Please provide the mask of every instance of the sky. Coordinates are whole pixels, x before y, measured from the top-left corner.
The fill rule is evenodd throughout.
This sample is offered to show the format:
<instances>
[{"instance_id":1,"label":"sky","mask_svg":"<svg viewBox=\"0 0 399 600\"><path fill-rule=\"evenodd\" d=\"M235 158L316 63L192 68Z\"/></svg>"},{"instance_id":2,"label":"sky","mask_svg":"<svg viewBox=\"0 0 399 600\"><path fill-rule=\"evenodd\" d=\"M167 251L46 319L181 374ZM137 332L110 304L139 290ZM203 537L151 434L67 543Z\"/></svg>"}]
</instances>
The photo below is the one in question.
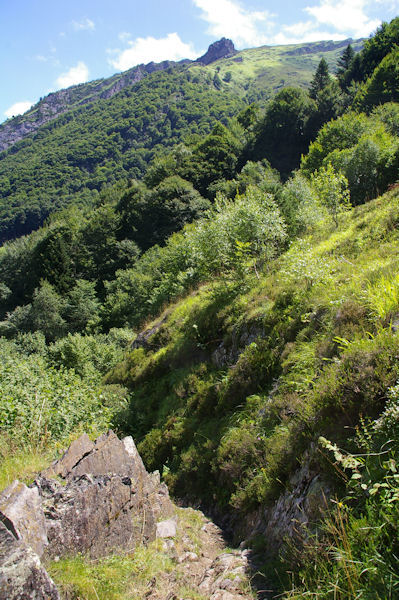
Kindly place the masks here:
<instances>
[{"instance_id":1,"label":"sky","mask_svg":"<svg viewBox=\"0 0 399 600\"><path fill-rule=\"evenodd\" d=\"M0 78L2 90L0 96L0 122L27 110L42 97L53 91L123 71L135 65L152 61L194 59L205 52L209 44L223 37L231 38L238 50L258 46L366 37L373 33L382 21L389 21L399 14L399 0L127 0L0 0Z\"/></svg>"}]
</instances>

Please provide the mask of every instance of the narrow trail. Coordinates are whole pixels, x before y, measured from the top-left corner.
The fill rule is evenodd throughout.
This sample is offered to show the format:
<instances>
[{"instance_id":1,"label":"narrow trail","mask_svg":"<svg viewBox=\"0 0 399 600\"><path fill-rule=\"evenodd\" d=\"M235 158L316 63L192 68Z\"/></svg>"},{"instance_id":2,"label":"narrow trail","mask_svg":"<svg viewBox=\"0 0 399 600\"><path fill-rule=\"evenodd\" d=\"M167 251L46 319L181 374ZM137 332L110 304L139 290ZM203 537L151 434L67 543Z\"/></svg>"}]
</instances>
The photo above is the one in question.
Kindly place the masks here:
<instances>
[{"instance_id":1,"label":"narrow trail","mask_svg":"<svg viewBox=\"0 0 399 600\"><path fill-rule=\"evenodd\" d=\"M150 600L247 600L255 598L256 594L251 589L249 560L250 550L232 550L227 547L220 528L206 518L202 512L188 508L179 508L177 511L178 517L175 537L162 539L160 550L168 554L172 561L173 567L169 572L163 573L150 581L144 597Z\"/></svg>"}]
</instances>

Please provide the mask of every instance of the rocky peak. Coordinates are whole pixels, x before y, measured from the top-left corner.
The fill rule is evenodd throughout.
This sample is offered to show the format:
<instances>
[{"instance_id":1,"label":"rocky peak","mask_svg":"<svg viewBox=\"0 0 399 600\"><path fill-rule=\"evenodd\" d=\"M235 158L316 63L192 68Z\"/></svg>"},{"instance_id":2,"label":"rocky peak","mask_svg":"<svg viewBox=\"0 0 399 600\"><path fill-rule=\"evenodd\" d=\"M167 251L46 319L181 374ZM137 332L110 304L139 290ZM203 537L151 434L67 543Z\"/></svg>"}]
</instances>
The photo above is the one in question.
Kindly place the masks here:
<instances>
[{"instance_id":1,"label":"rocky peak","mask_svg":"<svg viewBox=\"0 0 399 600\"><path fill-rule=\"evenodd\" d=\"M195 61L202 64L207 65L213 62L222 58L226 58L234 55L236 52L233 42L229 39L223 37L222 39L210 45L207 52Z\"/></svg>"}]
</instances>

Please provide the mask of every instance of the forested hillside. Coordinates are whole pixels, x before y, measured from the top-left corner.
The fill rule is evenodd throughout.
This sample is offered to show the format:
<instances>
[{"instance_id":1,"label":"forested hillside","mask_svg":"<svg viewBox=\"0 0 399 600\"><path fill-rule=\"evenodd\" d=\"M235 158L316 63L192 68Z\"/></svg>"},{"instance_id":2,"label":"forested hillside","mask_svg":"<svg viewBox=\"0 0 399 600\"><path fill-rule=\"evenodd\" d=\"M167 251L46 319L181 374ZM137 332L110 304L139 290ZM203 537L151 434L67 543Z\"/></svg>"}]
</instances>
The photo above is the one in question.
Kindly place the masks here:
<instances>
[{"instance_id":1,"label":"forested hillside","mask_svg":"<svg viewBox=\"0 0 399 600\"><path fill-rule=\"evenodd\" d=\"M70 204L93 205L101 189L116 182L143 177L152 158L181 142L191 143L210 132L217 120L225 123L251 102L259 100L262 104L284 86L294 82L306 88L320 57L325 56L333 68L344 43L329 43L270 48L266 47L245 51L207 66L200 63L147 65L104 81L85 84L46 97L27 113L0 126L0 137L6 130L8 140L14 133L19 141L0 154L0 240L14 238L38 228L50 212ZM37 131L28 135L35 120L41 125ZM25 131L21 138L18 132Z\"/></svg>"},{"instance_id":2,"label":"forested hillside","mask_svg":"<svg viewBox=\"0 0 399 600\"><path fill-rule=\"evenodd\" d=\"M27 481L66 439L74 439L83 429L94 435L110 426L134 437L148 469L158 469L176 499L203 507L224 526L235 543L251 548L265 597L384 600L398 596L399 337L398 227L399 223L399 54L399 18L381 26L358 53L349 43L339 49L321 44L286 49L271 49L267 61L280 57L278 83L260 62L263 49L252 49L209 65L182 65L151 75L109 99L71 110L3 154L0 167L9 187L0 224L4 239L37 228L27 235L5 242L0 249L0 421L1 483L5 485L16 476ZM74 572L52 565L56 577L76 597L98 598ZM109 589L102 565L79 556L77 569L89 570L99 589ZM132 598L127 588L112 596L120 600ZM63 208L38 227L55 205ZM291 57L298 70L282 72Z\"/></svg>"}]
</instances>

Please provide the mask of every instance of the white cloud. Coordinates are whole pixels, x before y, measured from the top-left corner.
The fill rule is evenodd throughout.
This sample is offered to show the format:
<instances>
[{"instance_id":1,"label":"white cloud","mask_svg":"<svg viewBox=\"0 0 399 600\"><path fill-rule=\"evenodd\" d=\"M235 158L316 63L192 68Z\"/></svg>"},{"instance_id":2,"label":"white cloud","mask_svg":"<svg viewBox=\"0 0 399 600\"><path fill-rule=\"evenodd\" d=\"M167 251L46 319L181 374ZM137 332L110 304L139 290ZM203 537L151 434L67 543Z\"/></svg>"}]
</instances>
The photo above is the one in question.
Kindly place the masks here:
<instances>
[{"instance_id":1,"label":"white cloud","mask_svg":"<svg viewBox=\"0 0 399 600\"><path fill-rule=\"evenodd\" d=\"M313 5L306 6L302 11L307 15L304 19L296 23L277 25L275 15L266 10L261 11L249 10L242 5L239 0L192 0L193 4L202 11L201 18L208 23L208 33L218 38L225 36L231 38L238 47L253 46L264 44L285 44L317 41L325 39L338 40L350 37L356 38L370 36L382 22L376 18L376 5L383 4L391 9L399 10L399 0L319 0Z\"/></svg>"},{"instance_id":2,"label":"white cloud","mask_svg":"<svg viewBox=\"0 0 399 600\"><path fill-rule=\"evenodd\" d=\"M86 30L89 31L94 31L95 29L95 23L91 20L92 19L86 18L79 21L72 21L72 26L75 31L82 31Z\"/></svg>"},{"instance_id":3,"label":"white cloud","mask_svg":"<svg viewBox=\"0 0 399 600\"><path fill-rule=\"evenodd\" d=\"M56 81L58 88L66 88L77 84L86 82L88 80L89 72L88 68L84 62L80 61L79 60L78 64L59 76Z\"/></svg>"},{"instance_id":4,"label":"white cloud","mask_svg":"<svg viewBox=\"0 0 399 600\"><path fill-rule=\"evenodd\" d=\"M380 23L379 19L372 19L367 16L366 11L367 5L369 4L368 0L322 0L317 6L309 6L305 8L305 11L314 18L317 24L326 25L331 27L345 36L362 37L368 36L371 32L375 30Z\"/></svg>"},{"instance_id":5,"label":"white cloud","mask_svg":"<svg viewBox=\"0 0 399 600\"><path fill-rule=\"evenodd\" d=\"M53 55L49 56L50 55L37 54L32 57L32 60L43 63L49 63L53 66L58 66L60 65L60 61Z\"/></svg>"},{"instance_id":6,"label":"white cloud","mask_svg":"<svg viewBox=\"0 0 399 600\"><path fill-rule=\"evenodd\" d=\"M307 6L303 9L309 19L289 25L281 25L279 32L272 35L271 44L284 44L319 41L324 40L340 40L350 37L356 38L369 36L380 25L381 21L371 16L376 3L390 5L395 1L399 8L399 0L319 0L318 4L311 6Z\"/></svg>"},{"instance_id":7,"label":"white cloud","mask_svg":"<svg viewBox=\"0 0 399 600\"><path fill-rule=\"evenodd\" d=\"M118 35L118 39L124 43L130 40L131 38L131 34L128 32L120 32Z\"/></svg>"},{"instance_id":8,"label":"white cloud","mask_svg":"<svg viewBox=\"0 0 399 600\"><path fill-rule=\"evenodd\" d=\"M281 45L320 41L321 40L339 40L344 38L342 37L348 37L338 33L318 29L313 21L308 21L304 22L298 22L292 25L283 25L278 33L272 36L270 43Z\"/></svg>"},{"instance_id":9,"label":"white cloud","mask_svg":"<svg viewBox=\"0 0 399 600\"><path fill-rule=\"evenodd\" d=\"M274 26L274 15L267 10L261 11L254 11L248 10L242 7L237 0L193 0L194 5L203 11L202 18L209 23L208 33L218 38L223 37L231 38L238 47L263 45L270 42L270 34Z\"/></svg>"},{"instance_id":10,"label":"white cloud","mask_svg":"<svg viewBox=\"0 0 399 600\"><path fill-rule=\"evenodd\" d=\"M109 60L110 64L115 68L121 71L126 70L138 64L154 61L159 62L165 60L179 60L185 58L191 59L196 57L196 53L191 44L187 44L182 41L177 33L170 33L164 38L157 39L152 37L142 38L138 38L134 41L130 41L127 49L120 51L117 57Z\"/></svg>"},{"instance_id":11,"label":"white cloud","mask_svg":"<svg viewBox=\"0 0 399 600\"><path fill-rule=\"evenodd\" d=\"M21 102L17 102L7 109L4 113L8 119L9 118L10 118L17 115L25 113L32 105L33 107L33 103L29 101L19 101Z\"/></svg>"}]
</instances>

